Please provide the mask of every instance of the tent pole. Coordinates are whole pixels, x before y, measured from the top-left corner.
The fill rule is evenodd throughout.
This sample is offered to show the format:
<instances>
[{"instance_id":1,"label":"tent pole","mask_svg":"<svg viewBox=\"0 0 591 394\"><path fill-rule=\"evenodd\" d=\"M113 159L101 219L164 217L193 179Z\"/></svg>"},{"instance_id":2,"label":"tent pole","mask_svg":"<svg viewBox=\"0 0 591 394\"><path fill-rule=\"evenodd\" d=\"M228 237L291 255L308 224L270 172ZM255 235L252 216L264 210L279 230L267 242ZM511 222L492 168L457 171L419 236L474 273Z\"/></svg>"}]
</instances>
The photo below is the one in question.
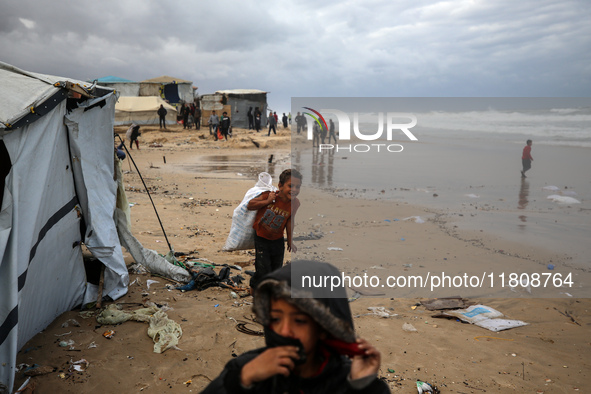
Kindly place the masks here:
<instances>
[{"instance_id":1,"label":"tent pole","mask_svg":"<svg viewBox=\"0 0 591 394\"><path fill-rule=\"evenodd\" d=\"M140 172L135 162L131 156L129 151L125 145L124 143L123 146L125 149L127 153L127 157L130 159L134 166L143 184L146 191L151 202L158 220L162 230L170 252L174 251L170 244L162 223L150 193ZM119 134L114 134L121 140L119 141L123 142Z\"/></svg>"}]
</instances>

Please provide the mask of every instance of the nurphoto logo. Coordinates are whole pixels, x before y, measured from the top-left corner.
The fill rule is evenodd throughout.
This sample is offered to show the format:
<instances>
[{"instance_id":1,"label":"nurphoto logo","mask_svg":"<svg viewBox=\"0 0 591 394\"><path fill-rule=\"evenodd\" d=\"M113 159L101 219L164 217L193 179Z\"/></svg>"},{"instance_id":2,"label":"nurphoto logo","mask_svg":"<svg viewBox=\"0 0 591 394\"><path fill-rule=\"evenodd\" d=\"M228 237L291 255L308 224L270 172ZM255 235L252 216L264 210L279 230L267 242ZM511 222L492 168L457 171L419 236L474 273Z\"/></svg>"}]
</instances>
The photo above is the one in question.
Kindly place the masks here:
<instances>
[{"instance_id":1,"label":"nurphoto logo","mask_svg":"<svg viewBox=\"0 0 591 394\"><path fill-rule=\"evenodd\" d=\"M387 112L378 112L377 131L370 133L365 133L360 130L360 117L358 112L353 112L353 123L348 114L340 110L334 109L322 109L318 111L308 107L302 107L310 112L302 112L310 117L314 120L307 124L307 140L318 141L317 145L320 152L336 152L343 151L360 153L373 152L388 152L395 153L402 152L404 148L401 144L374 143L352 144L345 145L340 142L351 140L351 122L353 125L353 134L358 140L367 141L375 141L384 140L384 124L385 126L385 141L392 141L394 132L398 133L401 131L410 141L419 141L409 129L417 125L417 119L415 115L407 113ZM324 143L324 137L321 144L318 134L322 133L325 135L330 132L329 136L329 143L331 139L330 134L334 134L334 125L331 120L331 126L328 125L323 114L330 114L336 117L338 124L338 137L339 143L331 144ZM411 120L406 123L401 123L400 120Z\"/></svg>"}]
</instances>

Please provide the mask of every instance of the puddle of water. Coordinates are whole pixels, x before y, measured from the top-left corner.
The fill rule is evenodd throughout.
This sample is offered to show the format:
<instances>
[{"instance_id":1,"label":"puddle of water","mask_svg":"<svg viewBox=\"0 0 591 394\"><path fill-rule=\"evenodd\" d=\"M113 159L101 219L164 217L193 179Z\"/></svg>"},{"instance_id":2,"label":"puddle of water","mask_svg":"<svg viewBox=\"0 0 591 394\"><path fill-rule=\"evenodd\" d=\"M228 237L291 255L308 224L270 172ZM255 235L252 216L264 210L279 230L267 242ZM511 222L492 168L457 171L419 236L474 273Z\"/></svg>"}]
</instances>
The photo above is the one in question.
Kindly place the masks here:
<instances>
[{"instance_id":1,"label":"puddle of water","mask_svg":"<svg viewBox=\"0 0 591 394\"><path fill-rule=\"evenodd\" d=\"M238 176L255 177L261 172L268 172L276 181L282 171L289 168L290 159L287 157L278 158L269 154L270 155L218 155L200 156L196 158L196 162L179 165L179 168L185 171L198 173L207 176L207 174L232 174Z\"/></svg>"}]
</instances>

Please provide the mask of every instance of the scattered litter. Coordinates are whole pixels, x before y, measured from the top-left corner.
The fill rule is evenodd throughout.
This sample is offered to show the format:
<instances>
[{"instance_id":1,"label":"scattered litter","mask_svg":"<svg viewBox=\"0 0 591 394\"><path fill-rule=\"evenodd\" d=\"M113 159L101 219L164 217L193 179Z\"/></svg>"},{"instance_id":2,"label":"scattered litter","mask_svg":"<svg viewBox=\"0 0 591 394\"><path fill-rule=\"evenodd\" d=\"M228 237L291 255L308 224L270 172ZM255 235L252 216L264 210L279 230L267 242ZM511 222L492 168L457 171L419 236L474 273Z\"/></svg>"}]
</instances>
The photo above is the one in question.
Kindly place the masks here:
<instances>
[{"instance_id":1,"label":"scattered litter","mask_svg":"<svg viewBox=\"0 0 591 394\"><path fill-rule=\"evenodd\" d=\"M94 341L88 345L88 349L94 348L98 347L97 346Z\"/></svg>"},{"instance_id":2,"label":"scattered litter","mask_svg":"<svg viewBox=\"0 0 591 394\"><path fill-rule=\"evenodd\" d=\"M403 264L403 267L406 268L412 268L412 263L408 263L410 264Z\"/></svg>"},{"instance_id":3,"label":"scattered litter","mask_svg":"<svg viewBox=\"0 0 591 394\"><path fill-rule=\"evenodd\" d=\"M554 202L561 204L580 204L581 202L573 197L557 195L551 195L546 198L551 200Z\"/></svg>"},{"instance_id":4,"label":"scattered litter","mask_svg":"<svg viewBox=\"0 0 591 394\"><path fill-rule=\"evenodd\" d=\"M473 198L480 198L480 196L475 194L465 194L466 197Z\"/></svg>"},{"instance_id":5,"label":"scattered litter","mask_svg":"<svg viewBox=\"0 0 591 394\"><path fill-rule=\"evenodd\" d=\"M338 247L328 247L327 249L330 251L343 251L343 249Z\"/></svg>"},{"instance_id":6,"label":"scattered litter","mask_svg":"<svg viewBox=\"0 0 591 394\"><path fill-rule=\"evenodd\" d=\"M220 304L215 304L214 307L219 307Z\"/></svg>"},{"instance_id":7,"label":"scattered litter","mask_svg":"<svg viewBox=\"0 0 591 394\"><path fill-rule=\"evenodd\" d=\"M367 309L373 312L371 314L384 318L387 318L397 316L397 314L392 313L388 311L385 307L368 307Z\"/></svg>"},{"instance_id":8,"label":"scattered litter","mask_svg":"<svg viewBox=\"0 0 591 394\"><path fill-rule=\"evenodd\" d=\"M66 347L73 346L75 344L74 340L71 339L67 341L60 341L59 344L60 347Z\"/></svg>"},{"instance_id":9,"label":"scattered litter","mask_svg":"<svg viewBox=\"0 0 591 394\"><path fill-rule=\"evenodd\" d=\"M388 368L388 372L391 373L395 373L395 370L391 368Z\"/></svg>"},{"instance_id":10,"label":"scattered litter","mask_svg":"<svg viewBox=\"0 0 591 394\"><path fill-rule=\"evenodd\" d=\"M552 264L548 264L547 268L550 270L552 270L556 267Z\"/></svg>"},{"instance_id":11,"label":"scattered litter","mask_svg":"<svg viewBox=\"0 0 591 394\"><path fill-rule=\"evenodd\" d=\"M568 296L569 297L573 297L570 293L566 292L560 292L560 294L564 294Z\"/></svg>"},{"instance_id":12,"label":"scattered litter","mask_svg":"<svg viewBox=\"0 0 591 394\"><path fill-rule=\"evenodd\" d=\"M147 280L146 283L147 288L149 291L151 284L157 283L161 283L159 281L151 280Z\"/></svg>"},{"instance_id":13,"label":"scattered litter","mask_svg":"<svg viewBox=\"0 0 591 394\"><path fill-rule=\"evenodd\" d=\"M154 353L161 353L170 348L174 348L180 350L176 345L177 345L182 334L181 326L173 320L169 319L166 313L160 310L150 317L150 325L148 329L148 335L154 340Z\"/></svg>"},{"instance_id":14,"label":"scattered litter","mask_svg":"<svg viewBox=\"0 0 591 394\"><path fill-rule=\"evenodd\" d=\"M83 359L79 360L74 362L70 361L72 365L70 369L72 370L72 369L79 372L85 371L88 367L89 366L89 362L87 360Z\"/></svg>"},{"instance_id":15,"label":"scattered litter","mask_svg":"<svg viewBox=\"0 0 591 394\"><path fill-rule=\"evenodd\" d=\"M371 265L370 269L384 269L386 268L379 266L374 266L376 265L372 266Z\"/></svg>"},{"instance_id":16,"label":"scattered litter","mask_svg":"<svg viewBox=\"0 0 591 394\"><path fill-rule=\"evenodd\" d=\"M387 222L391 222L391 220L390 219L386 219L383 221Z\"/></svg>"},{"instance_id":17,"label":"scattered litter","mask_svg":"<svg viewBox=\"0 0 591 394\"><path fill-rule=\"evenodd\" d=\"M64 328L68 327L71 323L71 325L76 327L80 327L80 323L78 322L74 319L70 319L63 323L61 327Z\"/></svg>"},{"instance_id":18,"label":"scattered litter","mask_svg":"<svg viewBox=\"0 0 591 394\"><path fill-rule=\"evenodd\" d=\"M426 382L418 381L416 382L418 393L418 394L429 393L438 394L440 393L439 389L435 386L433 386Z\"/></svg>"},{"instance_id":19,"label":"scattered litter","mask_svg":"<svg viewBox=\"0 0 591 394\"><path fill-rule=\"evenodd\" d=\"M115 332L114 330L108 330L104 332L103 335L105 338L110 339L114 336Z\"/></svg>"},{"instance_id":20,"label":"scattered litter","mask_svg":"<svg viewBox=\"0 0 591 394\"><path fill-rule=\"evenodd\" d=\"M24 370L24 375L29 377L34 376L39 376L48 374L53 372L57 369L56 368L49 366L40 366L36 364L34 364L34 365Z\"/></svg>"},{"instance_id":21,"label":"scattered litter","mask_svg":"<svg viewBox=\"0 0 591 394\"><path fill-rule=\"evenodd\" d=\"M411 220L415 222L416 223L420 224L425 223L425 219L424 221L420 216L412 216L410 217L404 218L403 221Z\"/></svg>"},{"instance_id":22,"label":"scattered litter","mask_svg":"<svg viewBox=\"0 0 591 394\"><path fill-rule=\"evenodd\" d=\"M348 302L352 302L360 298L361 296L362 295L358 292L355 292L349 299L348 297Z\"/></svg>"},{"instance_id":23,"label":"scattered litter","mask_svg":"<svg viewBox=\"0 0 591 394\"><path fill-rule=\"evenodd\" d=\"M190 379L182 383L188 386L189 385L192 383L192 380Z\"/></svg>"},{"instance_id":24,"label":"scattered litter","mask_svg":"<svg viewBox=\"0 0 591 394\"><path fill-rule=\"evenodd\" d=\"M447 297L445 298L431 299L424 301L420 301L420 304L424 306L427 310L432 311L436 310L455 309L464 308L467 306L466 302L467 301L460 297Z\"/></svg>"},{"instance_id":25,"label":"scattered litter","mask_svg":"<svg viewBox=\"0 0 591 394\"><path fill-rule=\"evenodd\" d=\"M400 238L401 241L405 241L405 238Z\"/></svg>"},{"instance_id":26,"label":"scattered litter","mask_svg":"<svg viewBox=\"0 0 591 394\"><path fill-rule=\"evenodd\" d=\"M514 339L502 338L498 337L486 336L478 336L474 337L474 340L479 341L478 337L479 338L495 339L509 341L514 341Z\"/></svg>"},{"instance_id":27,"label":"scattered litter","mask_svg":"<svg viewBox=\"0 0 591 394\"><path fill-rule=\"evenodd\" d=\"M299 241L314 240L318 240L322 238L324 234L321 232L317 232L319 231L313 232L312 231L307 234L298 236L293 238L293 241Z\"/></svg>"},{"instance_id":28,"label":"scattered litter","mask_svg":"<svg viewBox=\"0 0 591 394\"><path fill-rule=\"evenodd\" d=\"M412 324L408 323L404 323L402 326L403 331L408 332L418 332L418 331Z\"/></svg>"},{"instance_id":29,"label":"scattered litter","mask_svg":"<svg viewBox=\"0 0 591 394\"><path fill-rule=\"evenodd\" d=\"M469 307L465 309L461 309L442 312L440 315L432 316L435 317L455 317L465 322L496 332L522 326L528 325L528 323L518 320L501 319L504 315L500 312L488 306L478 304Z\"/></svg>"},{"instance_id":30,"label":"scattered litter","mask_svg":"<svg viewBox=\"0 0 591 394\"><path fill-rule=\"evenodd\" d=\"M60 337L58 336L63 336L68 335L72 333L70 330L69 332L68 332L61 334L55 334L53 335Z\"/></svg>"}]
</instances>

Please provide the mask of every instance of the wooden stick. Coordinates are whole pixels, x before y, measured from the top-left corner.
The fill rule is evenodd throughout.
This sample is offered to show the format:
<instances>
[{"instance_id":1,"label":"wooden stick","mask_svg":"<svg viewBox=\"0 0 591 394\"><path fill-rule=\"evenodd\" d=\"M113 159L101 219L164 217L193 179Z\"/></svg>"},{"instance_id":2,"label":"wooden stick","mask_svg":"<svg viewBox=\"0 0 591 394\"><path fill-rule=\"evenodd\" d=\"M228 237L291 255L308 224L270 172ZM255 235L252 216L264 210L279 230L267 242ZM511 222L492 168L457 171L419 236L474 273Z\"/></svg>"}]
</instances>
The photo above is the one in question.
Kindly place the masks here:
<instances>
[{"instance_id":1,"label":"wooden stick","mask_svg":"<svg viewBox=\"0 0 591 394\"><path fill-rule=\"evenodd\" d=\"M104 285L104 277L105 265L101 263L101 268L99 284L98 295L96 306L97 309L100 309L102 305L102 300L103 294L102 296Z\"/></svg>"}]
</instances>

